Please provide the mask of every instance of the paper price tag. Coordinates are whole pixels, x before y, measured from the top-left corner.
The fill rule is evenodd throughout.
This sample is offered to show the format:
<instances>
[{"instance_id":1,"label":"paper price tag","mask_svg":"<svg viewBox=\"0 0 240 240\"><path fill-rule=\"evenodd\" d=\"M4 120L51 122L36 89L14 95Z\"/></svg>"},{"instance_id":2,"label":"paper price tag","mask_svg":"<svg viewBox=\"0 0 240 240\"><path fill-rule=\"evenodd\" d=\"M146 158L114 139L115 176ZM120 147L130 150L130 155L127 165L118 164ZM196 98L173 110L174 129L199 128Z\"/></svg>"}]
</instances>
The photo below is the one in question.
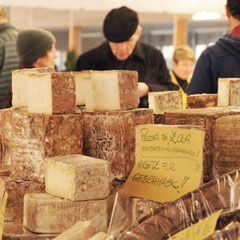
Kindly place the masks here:
<instances>
[{"instance_id":1,"label":"paper price tag","mask_svg":"<svg viewBox=\"0 0 240 240\"><path fill-rule=\"evenodd\" d=\"M137 138L136 155L136 163L127 181L123 187L123 192L128 195L139 197L161 202L172 201L193 190L199 187L202 173L203 151L203 146L205 131L185 129L170 126L160 125L140 125L137 128L136 140Z\"/></svg>"}]
</instances>

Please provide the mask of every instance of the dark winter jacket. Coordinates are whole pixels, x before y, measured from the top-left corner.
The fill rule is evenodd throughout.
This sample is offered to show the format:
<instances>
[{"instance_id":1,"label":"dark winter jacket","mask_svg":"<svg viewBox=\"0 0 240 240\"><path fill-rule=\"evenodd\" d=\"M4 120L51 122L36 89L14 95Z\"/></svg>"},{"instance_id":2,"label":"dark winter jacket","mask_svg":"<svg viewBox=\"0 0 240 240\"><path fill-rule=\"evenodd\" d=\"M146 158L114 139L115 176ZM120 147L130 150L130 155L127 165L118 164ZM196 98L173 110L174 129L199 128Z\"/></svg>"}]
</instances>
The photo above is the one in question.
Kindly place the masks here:
<instances>
[{"instance_id":1,"label":"dark winter jacket","mask_svg":"<svg viewBox=\"0 0 240 240\"><path fill-rule=\"evenodd\" d=\"M230 34L226 34L218 40L215 44L210 46L203 52L198 60L195 68L194 73L187 91L188 95L194 94L207 93L217 93L218 89L218 78L223 78L240 77L240 37Z\"/></svg>"},{"instance_id":2,"label":"dark winter jacket","mask_svg":"<svg viewBox=\"0 0 240 240\"><path fill-rule=\"evenodd\" d=\"M3 104L6 94L8 88L9 88L11 81L11 71L15 69L18 69L19 63L19 61L16 50L16 39L18 32L15 28L10 25L6 23L7 24L0 24L0 108L3 108Z\"/></svg>"},{"instance_id":3,"label":"dark winter jacket","mask_svg":"<svg viewBox=\"0 0 240 240\"><path fill-rule=\"evenodd\" d=\"M108 43L109 42L104 42L103 44L96 48L85 53L78 58L77 63L75 69L76 71L87 70L134 70L138 72L139 82L145 82L149 87L151 91L156 91L177 90L180 88L172 83L171 80L168 69L167 69L165 60L161 52L155 48L149 45L142 42L138 41L134 50L131 56L127 60L123 61L118 61L114 55L113 55ZM140 103L140 107L148 107L148 102L147 97L142 97Z\"/></svg>"}]
</instances>

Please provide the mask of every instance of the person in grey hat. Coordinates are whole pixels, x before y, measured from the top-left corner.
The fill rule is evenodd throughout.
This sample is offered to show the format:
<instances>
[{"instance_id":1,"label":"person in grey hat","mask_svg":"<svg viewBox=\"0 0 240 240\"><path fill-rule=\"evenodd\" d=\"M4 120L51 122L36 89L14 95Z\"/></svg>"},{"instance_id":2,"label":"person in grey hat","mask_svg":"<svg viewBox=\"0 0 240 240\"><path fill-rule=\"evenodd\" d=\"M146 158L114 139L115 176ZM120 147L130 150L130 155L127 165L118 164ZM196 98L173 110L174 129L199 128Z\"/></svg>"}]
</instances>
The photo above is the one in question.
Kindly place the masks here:
<instances>
[{"instance_id":1,"label":"person in grey hat","mask_svg":"<svg viewBox=\"0 0 240 240\"><path fill-rule=\"evenodd\" d=\"M52 33L46 30L38 28L32 28L30 29L23 30L18 33L16 44L17 52L20 59L20 69L27 68L46 67L51 68L54 72L55 68L55 58L57 57L56 52L55 44L56 42L55 38ZM8 108L12 106L12 89L10 85L4 103L4 108Z\"/></svg>"},{"instance_id":2,"label":"person in grey hat","mask_svg":"<svg viewBox=\"0 0 240 240\"><path fill-rule=\"evenodd\" d=\"M218 78L240 78L240 0L227 0L226 9L226 16L228 17L231 30L231 32L218 39L216 43L208 47L203 51L198 60L189 86L187 90L187 95L206 93L218 93Z\"/></svg>"},{"instance_id":3,"label":"person in grey hat","mask_svg":"<svg viewBox=\"0 0 240 240\"><path fill-rule=\"evenodd\" d=\"M0 8L0 109L2 109L3 108L4 100L6 96L7 90L9 87L11 83L11 71L18 68L19 64L19 60L17 54L15 45L18 32L17 29L8 23L8 19L6 14L3 8Z\"/></svg>"},{"instance_id":4,"label":"person in grey hat","mask_svg":"<svg viewBox=\"0 0 240 240\"><path fill-rule=\"evenodd\" d=\"M16 48L17 46L17 52L20 59L20 68L46 67L52 68L54 70L55 66L56 50L55 46L56 40L52 33L46 30L37 28L31 28L33 29L28 29L20 31L17 37Z\"/></svg>"},{"instance_id":5,"label":"person in grey hat","mask_svg":"<svg viewBox=\"0 0 240 240\"><path fill-rule=\"evenodd\" d=\"M139 81L138 86L140 101L139 107L148 107L148 91L162 91L177 90L180 88L172 83L166 64L165 60L161 52L154 47L140 41L139 42L142 32L142 28L139 24L138 14L133 10L126 7L121 7L112 10L106 15L103 26L103 31L107 41L98 47L83 54L78 58L75 68L76 71L87 70L136 70L138 73Z\"/></svg>"}]
</instances>

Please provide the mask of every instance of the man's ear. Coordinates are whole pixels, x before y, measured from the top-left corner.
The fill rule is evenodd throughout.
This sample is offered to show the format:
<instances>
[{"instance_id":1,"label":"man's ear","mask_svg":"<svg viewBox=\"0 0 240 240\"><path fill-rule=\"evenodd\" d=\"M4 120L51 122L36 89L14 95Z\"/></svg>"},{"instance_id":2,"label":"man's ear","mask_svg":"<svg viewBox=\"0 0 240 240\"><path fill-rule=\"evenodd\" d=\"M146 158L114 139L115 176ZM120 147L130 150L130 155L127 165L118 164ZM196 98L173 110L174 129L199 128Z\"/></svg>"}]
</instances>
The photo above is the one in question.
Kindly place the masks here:
<instances>
[{"instance_id":1,"label":"man's ear","mask_svg":"<svg viewBox=\"0 0 240 240\"><path fill-rule=\"evenodd\" d=\"M137 31L137 40L139 40L141 36L142 32L142 27L139 25L138 24Z\"/></svg>"},{"instance_id":2,"label":"man's ear","mask_svg":"<svg viewBox=\"0 0 240 240\"><path fill-rule=\"evenodd\" d=\"M226 13L226 15L229 19L231 15L231 14L227 5L225 7Z\"/></svg>"}]
</instances>

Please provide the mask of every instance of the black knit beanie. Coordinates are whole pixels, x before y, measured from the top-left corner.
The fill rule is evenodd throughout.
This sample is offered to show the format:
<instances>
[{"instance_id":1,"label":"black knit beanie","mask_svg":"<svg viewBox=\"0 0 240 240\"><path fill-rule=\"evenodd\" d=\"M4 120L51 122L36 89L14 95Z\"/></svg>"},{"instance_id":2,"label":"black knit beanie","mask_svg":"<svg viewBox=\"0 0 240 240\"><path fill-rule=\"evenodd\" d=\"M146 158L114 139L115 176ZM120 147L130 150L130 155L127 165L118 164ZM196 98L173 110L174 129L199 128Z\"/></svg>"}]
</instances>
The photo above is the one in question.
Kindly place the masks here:
<instances>
[{"instance_id":1,"label":"black knit beanie","mask_svg":"<svg viewBox=\"0 0 240 240\"><path fill-rule=\"evenodd\" d=\"M46 55L46 53L52 46L56 41L55 38L52 33L43 29L34 28L20 31L17 37L16 48L17 46L17 52L19 56L22 63L31 64L37 60L38 59Z\"/></svg>"},{"instance_id":2,"label":"black knit beanie","mask_svg":"<svg viewBox=\"0 0 240 240\"><path fill-rule=\"evenodd\" d=\"M108 41L115 42L123 42L128 40L135 32L137 28L139 22L137 13L133 10L129 9L129 8L124 6L117 9L114 9L109 12L105 18L103 26L103 31L105 36Z\"/></svg>"}]
</instances>

